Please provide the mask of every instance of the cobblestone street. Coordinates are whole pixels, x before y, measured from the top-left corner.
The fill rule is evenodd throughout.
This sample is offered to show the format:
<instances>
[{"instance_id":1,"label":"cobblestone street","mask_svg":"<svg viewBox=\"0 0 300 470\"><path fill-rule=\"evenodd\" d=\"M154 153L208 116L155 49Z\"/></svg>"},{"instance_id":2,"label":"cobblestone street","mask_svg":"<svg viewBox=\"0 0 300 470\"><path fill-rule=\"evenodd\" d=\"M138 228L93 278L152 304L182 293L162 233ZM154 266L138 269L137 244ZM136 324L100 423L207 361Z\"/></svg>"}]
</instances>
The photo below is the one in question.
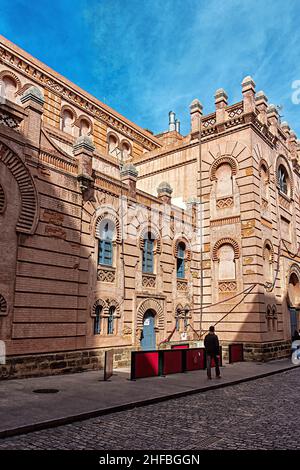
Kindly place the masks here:
<instances>
[{"instance_id":1,"label":"cobblestone street","mask_svg":"<svg viewBox=\"0 0 300 470\"><path fill-rule=\"evenodd\" d=\"M50 449L153 450L250 449L300 449L300 436L298 431L300 424L300 368L268 377L191 396L117 413L72 424L15 437L2 439L0 443L0 449Z\"/></svg>"}]
</instances>

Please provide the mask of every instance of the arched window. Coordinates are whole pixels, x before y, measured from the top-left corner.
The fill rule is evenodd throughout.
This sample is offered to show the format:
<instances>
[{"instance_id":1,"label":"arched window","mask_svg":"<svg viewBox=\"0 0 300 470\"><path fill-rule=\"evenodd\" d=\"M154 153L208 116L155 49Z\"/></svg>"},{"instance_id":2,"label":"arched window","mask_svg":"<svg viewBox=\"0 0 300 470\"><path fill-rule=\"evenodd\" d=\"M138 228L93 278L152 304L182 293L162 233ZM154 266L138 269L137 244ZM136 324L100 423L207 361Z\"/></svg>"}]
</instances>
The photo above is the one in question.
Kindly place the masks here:
<instances>
[{"instance_id":1,"label":"arched window","mask_svg":"<svg viewBox=\"0 0 300 470\"><path fill-rule=\"evenodd\" d=\"M261 196L266 200L268 200L269 176L269 172L265 164L263 163L262 162L260 169L260 182Z\"/></svg>"},{"instance_id":2,"label":"arched window","mask_svg":"<svg viewBox=\"0 0 300 470\"><path fill-rule=\"evenodd\" d=\"M114 227L112 222L104 220L102 226L100 229L100 234L98 254L98 264L109 265L107 266L112 266L113 262L113 241Z\"/></svg>"},{"instance_id":3,"label":"arched window","mask_svg":"<svg viewBox=\"0 0 300 470\"><path fill-rule=\"evenodd\" d=\"M235 254L233 246L229 244L222 244L218 250L219 270L219 280L235 280L236 278Z\"/></svg>"},{"instance_id":4,"label":"arched window","mask_svg":"<svg viewBox=\"0 0 300 470\"><path fill-rule=\"evenodd\" d=\"M289 302L290 307L299 308L300 304L300 284L299 279L296 273L292 272L289 278L288 292Z\"/></svg>"},{"instance_id":5,"label":"arched window","mask_svg":"<svg viewBox=\"0 0 300 470\"><path fill-rule=\"evenodd\" d=\"M88 135L88 134L90 131L90 124L87 119L81 119L79 123L79 136Z\"/></svg>"},{"instance_id":6,"label":"arched window","mask_svg":"<svg viewBox=\"0 0 300 470\"><path fill-rule=\"evenodd\" d=\"M94 323L94 335L102 333L101 332L101 314L103 309L101 305L100 307L99 304L96 308L95 312Z\"/></svg>"},{"instance_id":7,"label":"arched window","mask_svg":"<svg viewBox=\"0 0 300 470\"><path fill-rule=\"evenodd\" d=\"M116 308L115 306L111 306L109 309L109 314L107 320L107 334L113 334L114 332L114 316Z\"/></svg>"},{"instance_id":8,"label":"arched window","mask_svg":"<svg viewBox=\"0 0 300 470\"><path fill-rule=\"evenodd\" d=\"M273 256L272 249L269 243L266 243L263 249L263 271L264 281L270 283L274 282L273 281L273 265L272 260L273 262Z\"/></svg>"},{"instance_id":9,"label":"arched window","mask_svg":"<svg viewBox=\"0 0 300 470\"><path fill-rule=\"evenodd\" d=\"M178 305L176 309L175 318L175 329L178 333L180 330L180 319L182 315L182 306L180 305Z\"/></svg>"},{"instance_id":10,"label":"arched window","mask_svg":"<svg viewBox=\"0 0 300 470\"><path fill-rule=\"evenodd\" d=\"M221 198L227 196L231 196L233 192L232 172L232 168L230 164L226 163L222 163L217 169L215 174L216 180L217 178L216 190L216 194L217 198Z\"/></svg>"},{"instance_id":11,"label":"arched window","mask_svg":"<svg viewBox=\"0 0 300 470\"><path fill-rule=\"evenodd\" d=\"M2 96L11 101L14 101L15 99L15 94L17 90L17 85L14 79L8 76L5 76L2 78L1 95Z\"/></svg>"},{"instance_id":12,"label":"arched window","mask_svg":"<svg viewBox=\"0 0 300 470\"><path fill-rule=\"evenodd\" d=\"M181 241L178 245L177 252L177 277L180 278L184 278L185 276L185 250L186 248L184 243L182 242Z\"/></svg>"},{"instance_id":13,"label":"arched window","mask_svg":"<svg viewBox=\"0 0 300 470\"><path fill-rule=\"evenodd\" d=\"M145 273L153 273L154 269L154 241L155 241L151 233L149 231L144 239L143 254L143 260L142 271Z\"/></svg>"},{"instance_id":14,"label":"arched window","mask_svg":"<svg viewBox=\"0 0 300 470\"><path fill-rule=\"evenodd\" d=\"M74 117L71 111L67 109L66 108L63 112L61 125L62 131L66 132L67 133L72 134L73 129L72 126L74 119Z\"/></svg>"},{"instance_id":15,"label":"arched window","mask_svg":"<svg viewBox=\"0 0 300 470\"><path fill-rule=\"evenodd\" d=\"M288 173L284 165L280 164L278 168L277 176L278 180L278 186L281 193L288 195L289 191L289 178Z\"/></svg>"},{"instance_id":16,"label":"arched window","mask_svg":"<svg viewBox=\"0 0 300 470\"><path fill-rule=\"evenodd\" d=\"M128 142L122 142L122 146L121 147L123 154L123 159L125 160L129 158L131 154L131 148Z\"/></svg>"},{"instance_id":17,"label":"arched window","mask_svg":"<svg viewBox=\"0 0 300 470\"><path fill-rule=\"evenodd\" d=\"M116 136L112 134L110 134L108 138L108 148L109 154L113 156L118 157L119 150L118 147L118 140Z\"/></svg>"}]
</instances>

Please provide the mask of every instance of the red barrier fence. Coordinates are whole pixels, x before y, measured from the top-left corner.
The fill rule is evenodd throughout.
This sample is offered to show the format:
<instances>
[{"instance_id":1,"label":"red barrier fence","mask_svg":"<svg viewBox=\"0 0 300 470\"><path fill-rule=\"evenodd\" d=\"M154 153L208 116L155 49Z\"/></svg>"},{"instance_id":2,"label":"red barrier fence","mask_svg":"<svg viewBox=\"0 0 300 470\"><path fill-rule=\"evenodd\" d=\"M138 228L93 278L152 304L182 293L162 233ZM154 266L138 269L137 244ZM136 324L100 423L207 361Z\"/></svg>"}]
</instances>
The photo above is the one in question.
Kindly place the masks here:
<instances>
[{"instance_id":1,"label":"red barrier fence","mask_svg":"<svg viewBox=\"0 0 300 470\"><path fill-rule=\"evenodd\" d=\"M202 370L206 369L206 357L205 348L191 348L186 344L180 345L173 345L172 349L156 351L158 350L148 351L133 351L131 358L131 380L144 377L159 376L196 370ZM228 345L229 351L229 363L239 362L244 360L243 347L243 343L237 343ZM220 345L220 366L222 366L222 348ZM212 359L211 367L215 367L214 359Z\"/></svg>"},{"instance_id":2,"label":"red barrier fence","mask_svg":"<svg viewBox=\"0 0 300 470\"><path fill-rule=\"evenodd\" d=\"M133 351L131 357L131 380L144 377L158 376L195 370L204 370L206 367L205 348L186 348L174 349L176 348L170 350L152 351Z\"/></svg>"},{"instance_id":3,"label":"red barrier fence","mask_svg":"<svg viewBox=\"0 0 300 470\"><path fill-rule=\"evenodd\" d=\"M184 371L183 366L183 352L182 354L183 349L175 349L173 350L167 350L163 351L163 353L161 357L162 359L162 375L166 375L175 373L179 373Z\"/></svg>"},{"instance_id":4,"label":"red barrier fence","mask_svg":"<svg viewBox=\"0 0 300 470\"><path fill-rule=\"evenodd\" d=\"M186 351L186 371L199 370L204 370L206 367L206 360L205 349L203 348L199 348L195 349L190 349Z\"/></svg>"},{"instance_id":5,"label":"red barrier fence","mask_svg":"<svg viewBox=\"0 0 300 470\"><path fill-rule=\"evenodd\" d=\"M161 375L158 373L160 372L159 367L160 366L159 361L160 351L138 351L132 352L131 363L131 379L155 376Z\"/></svg>"},{"instance_id":6,"label":"red barrier fence","mask_svg":"<svg viewBox=\"0 0 300 470\"><path fill-rule=\"evenodd\" d=\"M239 362L244 361L243 346L243 344L241 343L238 343L234 344L230 344L228 348L229 350L229 363Z\"/></svg>"}]
</instances>

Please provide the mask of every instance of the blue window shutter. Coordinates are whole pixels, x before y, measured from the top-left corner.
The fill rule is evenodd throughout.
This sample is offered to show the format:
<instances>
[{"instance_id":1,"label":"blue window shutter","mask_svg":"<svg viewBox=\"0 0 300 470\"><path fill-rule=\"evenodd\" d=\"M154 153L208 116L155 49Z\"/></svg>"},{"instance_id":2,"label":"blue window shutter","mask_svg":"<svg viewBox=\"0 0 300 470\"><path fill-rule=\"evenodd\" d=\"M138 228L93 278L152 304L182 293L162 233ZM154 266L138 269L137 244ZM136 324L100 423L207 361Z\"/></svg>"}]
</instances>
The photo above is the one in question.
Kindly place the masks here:
<instances>
[{"instance_id":1,"label":"blue window shutter","mask_svg":"<svg viewBox=\"0 0 300 470\"><path fill-rule=\"evenodd\" d=\"M148 273L153 273L154 257L153 248L154 250L154 240L152 240L151 235L152 234L148 234L148 238L144 238L143 258L143 272Z\"/></svg>"},{"instance_id":2,"label":"blue window shutter","mask_svg":"<svg viewBox=\"0 0 300 470\"><path fill-rule=\"evenodd\" d=\"M179 278L183 278L185 277L184 260L182 259L177 258L177 277Z\"/></svg>"},{"instance_id":3,"label":"blue window shutter","mask_svg":"<svg viewBox=\"0 0 300 470\"><path fill-rule=\"evenodd\" d=\"M103 240L99 240L99 245L98 264L101 264L108 265L112 266L113 260L113 248L112 243L111 241Z\"/></svg>"},{"instance_id":4,"label":"blue window shutter","mask_svg":"<svg viewBox=\"0 0 300 470\"><path fill-rule=\"evenodd\" d=\"M113 334L114 332L114 316L115 308L113 307L112 306L109 310L109 315L107 321L108 321L107 326L107 333L109 334Z\"/></svg>"},{"instance_id":5,"label":"blue window shutter","mask_svg":"<svg viewBox=\"0 0 300 470\"><path fill-rule=\"evenodd\" d=\"M179 243L177 253L177 277L180 278L184 278L185 276L185 246L183 243Z\"/></svg>"},{"instance_id":6,"label":"blue window shutter","mask_svg":"<svg viewBox=\"0 0 300 470\"><path fill-rule=\"evenodd\" d=\"M96 310L96 314L94 320L94 334L100 334L100 323L101 319L100 314L101 316L101 310L103 310L99 307L97 307Z\"/></svg>"}]
</instances>

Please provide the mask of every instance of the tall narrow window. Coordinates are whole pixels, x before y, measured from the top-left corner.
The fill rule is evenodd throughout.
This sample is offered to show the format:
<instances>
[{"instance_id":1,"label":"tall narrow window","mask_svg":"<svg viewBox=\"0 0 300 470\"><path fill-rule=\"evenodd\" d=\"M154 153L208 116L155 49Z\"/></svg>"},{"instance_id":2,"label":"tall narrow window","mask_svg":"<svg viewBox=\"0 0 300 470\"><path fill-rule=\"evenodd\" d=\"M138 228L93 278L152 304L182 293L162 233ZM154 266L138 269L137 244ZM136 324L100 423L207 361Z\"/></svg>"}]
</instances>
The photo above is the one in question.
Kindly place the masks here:
<instances>
[{"instance_id":1,"label":"tall narrow window","mask_svg":"<svg viewBox=\"0 0 300 470\"><path fill-rule=\"evenodd\" d=\"M8 76L6 76L2 79L1 94L1 95L9 100L14 101L15 99L15 94L17 90L17 85L15 81L15 80Z\"/></svg>"},{"instance_id":2,"label":"tall narrow window","mask_svg":"<svg viewBox=\"0 0 300 470\"><path fill-rule=\"evenodd\" d=\"M130 157L131 150L130 146L127 142L123 142L122 145L123 159L126 160Z\"/></svg>"},{"instance_id":3,"label":"tall narrow window","mask_svg":"<svg viewBox=\"0 0 300 470\"><path fill-rule=\"evenodd\" d=\"M147 235L148 236L144 239L143 258L143 267L142 269L144 273L153 273L154 267L154 240L151 233L149 231Z\"/></svg>"},{"instance_id":4,"label":"tall narrow window","mask_svg":"<svg viewBox=\"0 0 300 470\"><path fill-rule=\"evenodd\" d=\"M268 283L272 283L273 279L272 278L273 274L272 257L272 252L271 247L269 243L266 243L263 250L263 267L264 281Z\"/></svg>"},{"instance_id":5,"label":"tall narrow window","mask_svg":"<svg viewBox=\"0 0 300 470\"><path fill-rule=\"evenodd\" d=\"M218 251L219 267L219 280L235 280L236 278L235 260L234 249L232 245L228 244L225 244L220 247Z\"/></svg>"},{"instance_id":6,"label":"tall narrow window","mask_svg":"<svg viewBox=\"0 0 300 470\"><path fill-rule=\"evenodd\" d=\"M115 307L113 306L112 305L109 309L109 315L107 321L107 334L113 334L114 332L114 321Z\"/></svg>"},{"instance_id":7,"label":"tall narrow window","mask_svg":"<svg viewBox=\"0 0 300 470\"><path fill-rule=\"evenodd\" d=\"M95 335L100 334L101 330L101 316L102 308L101 306L97 306L96 308L94 320L94 333Z\"/></svg>"},{"instance_id":8,"label":"tall narrow window","mask_svg":"<svg viewBox=\"0 0 300 470\"><path fill-rule=\"evenodd\" d=\"M74 117L71 111L67 110L66 109L63 113L61 126L62 124L62 130L67 133L72 134L72 130L73 130L72 126L74 119Z\"/></svg>"},{"instance_id":9,"label":"tall narrow window","mask_svg":"<svg viewBox=\"0 0 300 470\"><path fill-rule=\"evenodd\" d=\"M108 222L106 222L101 231L100 236L99 245L98 260L98 264L109 265L107 266L112 266L113 262L113 246L112 242L113 236L113 229L112 225Z\"/></svg>"},{"instance_id":10,"label":"tall narrow window","mask_svg":"<svg viewBox=\"0 0 300 470\"><path fill-rule=\"evenodd\" d=\"M114 156L117 157L118 157L119 150L118 149L118 142L117 137L111 134L108 139L108 148L109 154Z\"/></svg>"},{"instance_id":11,"label":"tall narrow window","mask_svg":"<svg viewBox=\"0 0 300 470\"><path fill-rule=\"evenodd\" d=\"M178 244L177 255L177 277L180 278L184 278L185 276L185 244L181 242Z\"/></svg>"},{"instance_id":12,"label":"tall narrow window","mask_svg":"<svg viewBox=\"0 0 300 470\"><path fill-rule=\"evenodd\" d=\"M217 184L216 187L216 194L217 198L223 198L221 197L231 196L233 192L232 175L232 170L231 165L227 163L223 163L217 168L216 173Z\"/></svg>"},{"instance_id":13,"label":"tall narrow window","mask_svg":"<svg viewBox=\"0 0 300 470\"><path fill-rule=\"evenodd\" d=\"M176 310L175 317L175 329L176 331L180 331L180 320L182 308L181 306L178 306Z\"/></svg>"},{"instance_id":14,"label":"tall narrow window","mask_svg":"<svg viewBox=\"0 0 300 470\"><path fill-rule=\"evenodd\" d=\"M268 200L268 191L269 173L267 167L266 168L265 164L262 164L260 168L260 184L261 194L262 198L266 201Z\"/></svg>"},{"instance_id":15,"label":"tall narrow window","mask_svg":"<svg viewBox=\"0 0 300 470\"><path fill-rule=\"evenodd\" d=\"M278 169L278 173L277 178L278 176L278 182L279 190L283 193L287 195L288 195L289 185L289 180L287 171L283 165L280 165Z\"/></svg>"},{"instance_id":16,"label":"tall narrow window","mask_svg":"<svg viewBox=\"0 0 300 470\"><path fill-rule=\"evenodd\" d=\"M87 135L89 135L88 134L90 130L90 126L89 122L85 119L81 119L79 125L79 134L80 136Z\"/></svg>"}]
</instances>

